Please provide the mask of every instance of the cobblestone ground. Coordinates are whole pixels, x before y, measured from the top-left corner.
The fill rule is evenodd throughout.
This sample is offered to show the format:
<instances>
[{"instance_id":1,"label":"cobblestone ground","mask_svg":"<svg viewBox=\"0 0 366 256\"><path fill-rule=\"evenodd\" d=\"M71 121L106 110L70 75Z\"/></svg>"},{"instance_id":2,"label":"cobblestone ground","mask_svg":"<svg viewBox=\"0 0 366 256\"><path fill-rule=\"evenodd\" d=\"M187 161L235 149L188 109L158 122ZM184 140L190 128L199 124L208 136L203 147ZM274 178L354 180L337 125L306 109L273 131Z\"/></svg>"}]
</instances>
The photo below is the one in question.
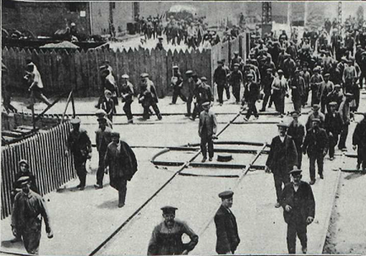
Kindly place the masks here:
<instances>
[{"instance_id":1,"label":"cobblestone ground","mask_svg":"<svg viewBox=\"0 0 366 256\"><path fill-rule=\"evenodd\" d=\"M275 193L272 175L260 170L250 172L240 181L236 178L177 176L155 197L104 247L96 254L101 255L145 255L153 227L162 220L160 207L169 203L178 207L177 218L186 221L200 237L197 247L191 254L214 254L216 241L215 228L212 219L220 203L217 194L223 190L233 189L235 193L233 211L237 218L241 242L236 253L251 254L286 253L286 226L284 222L281 209L274 208ZM94 187L98 156L95 149L91 163L91 169L87 179L87 188L83 191L75 190L78 180L72 180L59 189L45 196L52 219L54 238L49 241L43 229L40 253L46 255L85 255L90 253L133 213L179 169L175 167L155 167L149 160L162 149L154 148L134 148L140 169L128 185L126 207L117 208L117 192L109 186L109 179L105 176L105 187L96 191ZM116 116L114 127L131 146L175 146L200 142L197 133L198 121L194 122L183 116L186 107L181 102L177 105L169 105L171 98L167 97L158 103L163 113L182 113L182 115L163 115L163 121L156 121L154 116L150 121L142 121L137 117L134 125L126 125L126 116ZM341 187L337 204L338 219L336 231L330 239L337 253L360 253L365 252L363 244L366 239L363 218L365 214L364 206L366 202L365 175L342 173L341 178ZM308 228L309 244L309 253L321 253L333 201L338 172L334 171L343 166L354 168L356 162L355 158L345 158L345 163L342 162L341 152L337 151L336 160L332 162L325 160L325 180L320 180L313 186L316 202L316 217L314 223ZM241 141L270 142L277 132L277 128L274 123L281 120L276 116L260 116L259 120L244 125L242 117L238 117L238 124L233 124L220 136L219 141ZM24 252L23 244L11 244L10 218L1 221L1 251ZM219 130L237 114L239 106L226 101L223 106L214 105L213 110L218 114ZM219 169L201 169L191 167L184 172L199 174L241 174L241 170ZM76 99L76 113L94 113L95 99ZM95 117L81 117L83 126L94 141L97 124ZM161 160L187 161L192 156L193 152L178 152L161 156ZM250 154L234 154L234 163L247 163L255 156ZM309 182L308 167L308 158L303 157L304 180ZM353 152L351 148L351 136L356 124L352 122L347 143L349 152ZM66 102L62 100L51 112L62 113ZM18 109L24 109L23 99L15 98L15 104ZM141 107L134 101L132 108L135 113L142 113ZM267 156L263 154L255 164L264 164ZM361 110L365 111L365 94L363 94ZM35 108L39 113L45 106L39 103ZM292 111L292 106L288 101L285 108ZM307 115L303 115L299 120L304 123ZM303 112L310 111L308 106ZM219 145L228 148L232 146L226 145ZM201 161L200 155L195 161ZM122 112L121 105L117 111ZM357 115L356 122L361 117ZM239 146L244 149L249 146Z\"/></svg>"}]
</instances>

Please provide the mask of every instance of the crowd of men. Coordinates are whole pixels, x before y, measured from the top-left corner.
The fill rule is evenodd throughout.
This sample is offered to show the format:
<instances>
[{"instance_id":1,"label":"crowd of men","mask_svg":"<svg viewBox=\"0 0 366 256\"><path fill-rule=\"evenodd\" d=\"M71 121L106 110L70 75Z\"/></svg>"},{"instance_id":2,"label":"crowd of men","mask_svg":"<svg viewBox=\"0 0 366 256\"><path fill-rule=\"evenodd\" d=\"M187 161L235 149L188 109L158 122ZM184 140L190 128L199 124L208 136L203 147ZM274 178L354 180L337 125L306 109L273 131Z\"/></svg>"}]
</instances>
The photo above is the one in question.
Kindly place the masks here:
<instances>
[{"instance_id":1,"label":"crowd of men","mask_svg":"<svg viewBox=\"0 0 366 256\"><path fill-rule=\"evenodd\" d=\"M366 26L357 31L354 26L349 26L356 31L356 35L347 30L344 38L336 28L331 28L334 40L322 42L319 37L314 44L305 33L300 43L288 38L284 30L278 39L269 37L255 41L245 62L236 51L227 67L224 60L219 61L213 77L214 85L210 86L206 77L200 77L194 70L187 70L184 77L180 72L178 66L174 66L171 81L173 92L172 104L176 104L178 96L186 103L187 109L186 116L194 120L199 115L199 127L198 132L201 139L202 161L207 161L207 148L210 162L213 157L213 140L216 136L216 116L210 109L214 100L213 86L217 87L219 105L224 105L224 92L227 99L233 96L236 103L242 105L242 112L246 111L244 120L248 122L253 114L255 119L259 117L256 105L259 100L263 98L261 111L265 111L273 103L278 114L282 116L286 115L285 98L291 96L293 107L290 112L292 120L289 124L283 121L278 124L278 135L272 140L265 170L273 174L277 201L275 207L283 207L285 221L288 225L287 234L288 253L296 253L296 235L300 239L303 253L307 253L307 226L313 222L315 215L315 202L311 187L316 181L316 164L320 180L324 178L324 158L328 153L330 161L334 159L336 145L340 150L347 151L346 144L349 126L360 104L360 91L366 71ZM118 132L113 131L113 116L116 112L120 97L124 104L123 109L130 124L134 121L131 107L135 94L143 109L143 117L148 120L152 109L161 121L162 116L159 110L157 92L154 84L147 73L142 73L138 95L127 73L122 76L122 84L118 86L111 67L107 61L100 68L103 95L99 99L97 105L98 128L96 132L96 142L99 159L95 189L102 189L104 173L109 172L111 185L118 191L118 207L124 207L128 183L137 170L137 161L135 155L127 143L121 140ZM21 236L28 253L34 254L38 252L42 216L44 218L48 237L52 238L53 234L44 200L37 194L34 180L26 160L22 160L19 164L21 173L17 177L12 194L14 201L12 220L12 231L18 241ZM186 223L175 220L176 207L168 206L162 208L164 221L154 228L148 248L148 255L185 254L194 249L198 241L198 237ZM217 239L216 250L218 254L235 253L240 242L236 220L230 209L233 203L233 191L226 191L219 194L222 204L215 217ZM76 118L71 121L73 128L70 132L67 143L66 156L73 155L75 168L80 182L78 188L83 191L86 181L86 162L91 156L91 141L86 131L80 127L81 120ZM357 124L351 143L358 152L357 168L366 171L366 112L362 121ZM34 93L48 105L49 101L42 93L42 81L36 65L28 59L26 79ZM310 184L301 181L302 154L307 154L309 159ZM306 124L301 124L298 119L302 112L302 108L309 103L313 107L307 118ZM182 242L182 234L187 234L191 239L187 245ZM188 95L182 93L182 87L187 87ZM330 26L326 20L325 31ZM353 41L353 46L349 47L349 40Z\"/></svg>"}]
</instances>

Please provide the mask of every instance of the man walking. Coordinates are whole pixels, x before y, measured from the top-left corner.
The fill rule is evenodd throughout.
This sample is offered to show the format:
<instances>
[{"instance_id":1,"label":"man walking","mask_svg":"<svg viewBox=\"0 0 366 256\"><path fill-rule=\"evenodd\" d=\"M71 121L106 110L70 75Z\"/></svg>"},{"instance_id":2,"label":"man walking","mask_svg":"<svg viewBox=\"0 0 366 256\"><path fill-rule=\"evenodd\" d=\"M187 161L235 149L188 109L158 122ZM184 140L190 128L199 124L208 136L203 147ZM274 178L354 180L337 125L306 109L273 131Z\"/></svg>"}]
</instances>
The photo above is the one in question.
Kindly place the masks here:
<instances>
[{"instance_id":1,"label":"man walking","mask_svg":"<svg viewBox=\"0 0 366 256\"><path fill-rule=\"evenodd\" d=\"M105 154L107 150L107 147L111 141L111 132L112 132L111 128L107 127L107 122L106 118L98 118L99 127L97 131L96 132L96 146L99 154L98 171L97 169L96 180L96 184L93 186L97 189L103 188L104 166L104 160Z\"/></svg>"},{"instance_id":2,"label":"man walking","mask_svg":"<svg viewBox=\"0 0 366 256\"><path fill-rule=\"evenodd\" d=\"M234 254L240 241L236 219L234 215L230 209L233 204L233 191L224 191L218 195L221 199L221 205L215 215L214 220L216 228L216 235L217 239L216 244L216 252L219 254Z\"/></svg>"},{"instance_id":3,"label":"man walking","mask_svg":"<svg viewBox=\"0 0 366 256\"><path fill-rule=\"evenodd\" d=\"M192 76L193 72L192 70L189 70L185 73L187 77L185 81L184 81L186 84L187 89L188 87L188 95L186 103L187 105L187 112L185 116L190 117L191 115L191 110L193 98L195 94L196 86L196 84Z\"/></svg>"},{"instance_id":4,"label":"man walking","mask_svg":"<svg viewBox=\"0 0 366 256\"><path fill-rule=\"evenodd\" d=\"M134 88L132 83L128 80L129 78L130 77L126 74L125 74L123 75L122 76L122 84L120 89L120 93L122 98L122 102L124 102L123 110L125 113L127 117L128 121L128 123L133 123L133 115L131 109L131 105L133 101L134 92Z\"/></svg>"},{"instance_id":5,"label":"man walking","mask_svg":"<svg viewBox=\"0 0 366 256\"><path fill-rule=\"evenodd\" d=\"M284 219L287 224L287 242L288 250L289 254L296 254L296 236L299 238L302 246L302 251L305 255L307 252L307 226L313 222L315 215L315 202L311 186L307 183L301 180L302 176L301 173L302 171L298 169L293 169L290 173L292 177L292 182L288 183L285 187L282 193L281 198L281 205L284 210Z\"/></svg>"},{"instance_id":6,"label":"man walking","mask_svg":"<svg viewBox=\"0 0 366 256\"><path fill-rule=\"evenodd\" d=\"M343 124L342 121L341 117L338 111L336 111L337 106L337 102L330 102L329 105L329 111L325 116L325 124L324 126L328 136L329 136L329 156L331 161L334 160L334 156L335 148L338 142L339 134L341 133Z\"/></svg>"},{"instance_id":7,"label":"man walking","mask_svg":"<svg viewBox=\"0 0 366 256\"><path fill-rule=\"evenodd\" d=\"M187 100L185 96L182 92L181 89L182 89L183 81L181 73L179 72L179 68L176 64L174 67L173 65L173 75L171 79L171 86L173 89L173 93L172 100L171 104L176 104L176 103L178 96L182 99L183 102L186 102Z\"/></svg>"},{"instance_id":8,"label":"man walking","mask_svg":"<svg viewBox=\"0 0 366 256\"><path fill-rule=\"evenodd\" d=\"M318 173L321 179L324 179L323 170L324 158L327 153L328 149L328 137L326 131L322 128L320 128L320 120L316 118L312 120L312 128L309 129L306 134L302 150L304 154L308 154L309 159L309 163L310 179L311 179L310 184L311 185L315 184L316 179L315 178L315 162L317 162L318 168Z\"/></svg>"},{"instance_id":9,"label":"man walking","mask_svg":"<svg viewBox=\"0 0 366 256\"><path fill-rule=\"evenodd\" d=\"M215 70L214 75L214 83L216 83L217 87L218 96L218 100L221 105L223 104L223 93L227 83L227 74L228 76L227 70L223 68L223 63L222 61L218 61L218 66Z\"/></svg>"},{"instance_id":10,"label":"man walking","mask_svg":"<svg viewBox=\"0 0 366 256\"><path fill-rule=\"evenodd\" d=\"M259 86L257 83L253 82L253 76L252 74L248 74L248 81L245 85L244 92L244 98L247 103L248 103L248 108L247 113L244 119L246 121L248 121L251 115L254 114L255 119L258 119L259 115L256 106L256 102L259 98L260 90Z\"/></svg>"},{"instance_id":11,"label":"man walking","mask_svg":"<svg viewBox=\"0 0 366 256\"><path fill-rule=\"evenodd\" d=\"M210 102L206 102L202 104L203 111L200 114L199 124L199 128L198 132L201 139L201 145L200 143L201 150L203 157L202 162L205 162L207 159L207 152L206 145L208 146L209 160L211 162L214 155L214 149L213 140L217 131L217 124L216 117L215 113L210 110L211 103Z\"/></svg>"},{"instance_id":12,"label":"man walking","mask_svg":"<svg viewBox=\"0 0 366 256\"><path fill-rule=\"evenodd\" d=\"M297 150L298 160L298 165L297 163L298 168L301 168L302 164L302 146L305 134L305 130L304 126L300 123L298 119L299 117L299 112L295 111L294 110L291 114L293 119L290 124L288 130L287 134L293 138Z\"/></svg>"},{"instance_id":13,"label":"man walking","mask_svg":"<svg viewBox=\"0 0 366 256\"><path fill-rule=\"evenodd\" d=\"M158 103L158 99L156 89L154 83L149 79L149 75L147 73L143 73L140 77L141 77L140 93L138 98L140 103L141 103L144 110L143 113L143 118L145 119L149 119L150 117L149 108L152 107L155 112L155 113L159 120L163 119L162 118L159 108L157 104Z\"/></svg>"},{"instance_id":14,"label":"man walking","mask_svg":"<svg viewBox=\"0 0 366 256\"><path fill-rule=\"evenodd\" d=\"M157 225L154 229L149 243L147 255L186 255L194 249L198 242L199 237L195 233L185 222L175 219L175 213L178 208L171 206L166 206L161 208L163 214L164 221ZM182 240L182 235L185 234L189 236L190 242L184 244Z\"/></svg>"},{"instance_id":15,"label":"man walking","mask_svg":"<svg viewBox=\"0 0 366 256\"><path fill-rule=\"evenodd\" d=\"M120 139L120 134L117 132L112 132L111 135L112 142L107 146L107 150L105 155L105 159L104 168L110 167L108 171L106 168L106 172L110 171L109 172L110 178L110 186L119 191L118 205L119 209L125 205L125 201L127 190L127 181L130 181L137 170L137 161L134 153L128 144Z\"/></svg>"},{"instance_id":16,"label":"man walking","mask_svg":"<svg viewBox=\"0 0 366 256\"><path fill-rule=\"evenodd\" d=\"M280 113L282 117L285 113L285 96L288 96L288 85L286 80L284 76L283 77L283 72L282 70L278 70L278 77L275 77L272 84L271 89L272 87L272 98L275 105L275 107L276 111Z\"/></svg>"},{"instance_id":17,"label":"man walking","mask_svg":"<svg viewBox=\"0 0 366 256\"><path fill-rule=\"evenodd\" d=\"M30 254L34 254L38 255L39 248L41 236L42 218L44 219L47 234L48 238L53 238L53 233L50 224L50 220L46 205L44 199L38 194L30 189L30 178L27 176L23 176L17 180L21 185L22 191L18 193L15 197L11 218L11 223L13 235L16 237L21 236L23 240L26 251Z\"/></svg>"},{"instance_id":18,"label":"man walking","mask_svg":"<svg viewBox=\"0 0 366 256\"><path fill-rule=\"evenodd\" d=\"M351 120L350 103L353 99L353 95L349 93L345 93L344 96L345 96L339 107L339 111L342 121L343 125L342 126L342 131L340 136L340 140L338 146L339 149L343 151L347 151L346 144L347 137L348 135L348 131Z\"/></svg>"},{"instance_id":19,"label":"man walking","mask_svg":"<svg viewBox=\"0 0 366 256\"><path fill-rule=\"evenodd\" d=\"M69 156L69 150L73 154L74 160L74 164L76 171L78 177L81 183L76 187L80 190L84 190L86 182L86 177L87 173L86 168L86 161L91 158L92 147L91 146L91 142L86 130L80 128L80 122L81 122L79 118L75 118L70 121L72 125L72 129L69 134L67 144L68 148L65 152L65 156Z\"/></svg>"},{"instance_id":20,"label":"man walking","mask_svg":"<svg viewBox=\"0 0 366 256\"><path fill-rule=\"evenodd\" d=\"M366 113L363 114L364 118L361 121L361 122L357 124L353 135L353 148L355 151L357 147L357 169L359 170L362 164L362 171L366 173Z\"/></svg>"},{"instance_id":21,"label":"man walking","mask_svg":"<svg viewBox=\"0 0 366 256\"><path fill-rule=\"evenodd\" d=\"M295 71L295 76L290 79L289 86L291 88L292 96L292 101L294 106L294 110L300 113L301 113L302 99L304 93L305 87L305 80L300 75L300 71L301 70L297 69Z\"/></svg>"},{"instance_id":22,"label":"man walking","mask_svg":"<svg viewBox=\"0 0 366 256\"><path fill-rule=\"evenodd\" d=\"M288 136L287 133L288 125L282 122L277 125L278 129L279 135L273 138L271 143L270 150L266 163L266 172L272 172L274 177L277 201L275 205L276 209L280 207L280 198L282 191L282 184L285 185L290 181L289 172L297 165L298 161L298 156L295 144L291 136Z\"/></svg>"}]
</instances>

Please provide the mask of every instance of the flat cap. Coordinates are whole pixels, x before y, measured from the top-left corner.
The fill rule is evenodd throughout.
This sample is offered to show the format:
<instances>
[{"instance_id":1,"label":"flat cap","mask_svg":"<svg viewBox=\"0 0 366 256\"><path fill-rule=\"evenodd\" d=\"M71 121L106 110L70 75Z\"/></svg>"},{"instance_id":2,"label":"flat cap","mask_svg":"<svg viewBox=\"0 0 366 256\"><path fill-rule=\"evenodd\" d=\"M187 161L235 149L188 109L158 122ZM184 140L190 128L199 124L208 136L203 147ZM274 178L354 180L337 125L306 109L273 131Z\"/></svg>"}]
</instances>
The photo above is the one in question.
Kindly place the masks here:
<instances>
[{"instance_id":1,"label":"flat cap","mask_svg":"<svg viewBox=\"0 0 366 256\"><path fill-rule=\"evenodd\" d=\"M310 121L315 122L321 123L320 122L322 121L318 118L314 118Z\"/></svg>"},{"instance_id":2,"label":"flat cap","mask_svg":"<svg viewBox=\"0 0 366 256\"><path fill-rule=\"evenodd\" d=\"M193 71L192 70L188 70L184 73L187 75L192 75L193 73Z\"/></svg>"},{"instance_id":3,"label":"flat cap","mask_svg":"<svg viewBox=\"0 0 366 256\"><path fill-rule=\"evenodd\" d=\"M165 206L160 209L162 210L164 214L167 213L175 213L175 211L179 208L172 206Z\"/></svg>"},{"instance_id":4,"label":"flat cap","mask_svg":"<svg viewBox=\"0 0 366 256\"><path fill-rule=\"evenodd\" d=\"M221 199L225 199L232 198L234 194L234 192L229 190L227 191L225 191L218 194L218 195Z\"/></svg>"},{"instance_id":5,"label":"flat cap","mask_svg":"<svg viewBox=\"0 0 366 256\"><path fill-rule=\"evenodd\" d=\"M314 110L319 110L320 108L319 104L314 104L312 108Z\"/></svg>"},{"instance_id":6,"label":"flat cap","mask_svg":"<svg viewBox=\"0 0 366 256\"><path fill-rule=\"evenodd\" d=\"M218 60L217 63L218 64L222 64L225 63L221 60Z\"/></svg>"},{"instance_id":7,"label":"flat cap","mask_svg":"<svg viewBox=\"0 0 366 256\"><path fill-rule=\"evenodd\" d=\"M341 61L347 61L347 59L344 55L342 58L341 56Z\"/></svg>"},{"instance_id":8,"label":"flat cap","mask_svg":"<svg viewBox=\"0 0 366 256\"><path fill-rule=\"evenodd\" d=\"M352 97L354 95L351 93L345 93L344 95L347 97Z\"/></svg>"},{"instance_id":9,"label":"flat cap","mask_svg":"<svg viewBox=\"0 0 366 256\"><path fill-rule=\"evenodd\" d=\"M207 81L207 78L203 76L203 77L200 78L201 81Z\"/></svg>"},{"instance_id":10,"label":"flat cap","mask_svg":"<svg viewBox=\"0 0 366 256\"><path fill-rule=\"evenodd\" d=\"M333 102L335 101L331 102L330 101L329 106L337 106L338 105L337 102Z\"/></svg>"},{"instance_id":11,"label":"flat cap","mask_svg":"<svg viewBox=\"0 0 366 256\"><path fill-rule=\"evenodd\" d=\"M18 165L25 164L29 167L29 164L27 160L23 159L21 159L18 163Z\"/></svg>"},{"instance_id":12,"label":"flat cap","mask_svg":"<svg viewBox=\"0 0 366 256\"><path fill-rule=\"evenodd\" d=\"M235 51L234 54L237 55L239 54L239 51Z\"/></svg>"},{"instance_id":13,"label":"flat cap","mask_svg":"<svg viewBox=\"0 0 366 256\"><path fill-rule=\"evenodd\" d=\"M28 176L23 176L21 177L16 181L22 184L26 184L30 182L30 177Z\"/></svg>"},{"instance_id":14,"label":"flat cap","mask_svg":"<svg viewBox=\"0 0 366 256\"><path fill-rule=\"evenodd\" d=\"M279 73L283 74L283 70L279 69L277 72L277 73L281 74Z\"/></svg>"},{"instance_id":15,"label":"flat cap","mask_svg":"<svg viewBox=\"0 0 366 256\"><path fill-rule=\"evenodd\" d=\"M253 77L253 74L251 72L246 75L248 77Z\"/></svg>"},{"instance_id":16,"label":"flat cap","mask_svg":"<svg viewBox=\"0 0 366 256\"><path fill-rule=\"evenodd\" d=\"M313 71L314 72L319 72L320 70L320 68L318 66L314 68Z\"/></svg>"},{"instance_id":17,"label":"flat cap","mask_svg":"<svg viewBox=\"0 0 366 256\"><path fill-rule=\"evenodd\" d=\"M163 36L158 36L158 39L163 39Z\"/></svg>"},{"instance_id":18,"label":"flat cap","mask_svg":"<svg viewBox=\"0 0 366 256\"><path fill-rule=\"evenodd\" d=\"M299 115L300 114L299 111L293 110L295 111L293 111L289 114L294 115Z\"/></svg>"},{"instance_id":19,"label":"flat cap","mask_svg":"<svg viewBox=\"0 0 366 256\"><path fill-rule=\"evenodd\" d=\"M293 175L297 175L301 174L302 170L300 169L294 169L290 171L289 174Z\"/></svg>"},{"instance_id":20,"label":"flat cap","mask_svg":"<svg viewBox=\"0 0 366 256\"><path fill-rule=\"evenodd\" d=\"M330 75L331 74L328 73L324 74L324 77L329 77Z\"/></svg>"},{"instance_id":21,"label":"flat cap","mask_svg":"<svg viewBox=\"0 0 366 256\"><path fill-rule=\"evenodd\" d=\"M208 101L207 101L203 103L202 102L202 107L207 107L211 105L212 104Z\"/></svg>"},{"instance_id":22,"label":"flat cap","mask_svg":"<svg viewBox=\"0 0 366 256\"><path fill-rule=\"evenodd\" d=\"M366 55L366 51L364 51L360 54L362 55Z\"/></svg>"},{"instance_id":23,"label":"flat cap","mask_svg":"<svg viewBox=\"0 0 366 256\"><path fill-rule=\"evenodd\" d=\"M149 75L147 73L143 73L139 76L142 78L147 78Z\"/></svg>"},{"instance_id":24,"label":"flat cap","mask_svg":"<svg viewBox=\"0 0 366 256\"><path fill-rule=\"evenodd\" d=\"M122 78L127 79L129 79L129 75L125 74L124 75L123 73Z\"/></svg>"},{"instance_id":25,"label":"flat cap","mask_svg":"<svg viewBox=\"0 0 366 256\"><path fill-rule=\"evenodd\" d=\"M110 90L106 89L104 92L105 95L112 95L112 92Z\"/></svg>"},{"instance_id":26,"label":"flat cap","mask_svg":"<svg viewBox=\"0 0 366 256\"><path fill-rule=\"evenodd\" d=\"M277 126L280 127L284 127L288 128L289 126L290 125L286 123L282 121L278 123Z\"/></svg>"},{"instance_id":27,"label":"flat cap","mask_svg":"<svg viewBox=\"0 0 366 256\"><path fill-rule=\"evenodd\" d=\"M341 88L341 85L339 84L335 84L335 88Z\"/></svg>"},{"instance_id":28,"label":"flat cap","mask_svg":"<svg viewBox=\"0 0 366 256\"><path fill-rule=\"evenodd\" d=\"M106 118L104 117L100 117L96 120L99 122L107 122Z\"/></svg>"},{"instance_id":29,"label":"flat cap","mask_svg":"<svg viewBox=\"0 0 366 256\"><path fill-rule=\"evenodd\" d=\"M72 119L71 118L70 123L73 125L80 124L81 123L81 119L80 121L79 117L76 117Z\"/></svg>"},{"instance_id":30,"label":"flat cap","mask_svg":"<svg viewBox=\"0 0 366 256\"><path fill-rule=\"evenodd\" d=\"M115 131L112 131L111 133L111 137L120 137L120 133Z\"/></svg>"},{"instance_id":31,"label":"flat cap","mask_svg":"<svg viewBox=\"0 0 366 256\"><path fill-rule=\"evenodd\" d=\"M175 66L174 64L173 69L179 69L179 68L176 64Z\"/></svg>"},{"instance_id":32,"label":"flat cap","mask_svg":"<svg viewBox=\"0 0 366 256\"><path fill-rule=\"evenodd\" d=\"M235 67L239 67L240 66L239 63L235 63L234 66Z\"/></svg>"},{"instance_id":33,"label":"flat cap","mask_svg":"<svg viewBox=\"0 0 366 256\"><path fill-rule=\"evenodd\" d=\"M95 114L96 116L101 117L105 117L103 116L107 115L106 111L105 111L102 109L98 109Z\"/></svg>"}]
</instances>

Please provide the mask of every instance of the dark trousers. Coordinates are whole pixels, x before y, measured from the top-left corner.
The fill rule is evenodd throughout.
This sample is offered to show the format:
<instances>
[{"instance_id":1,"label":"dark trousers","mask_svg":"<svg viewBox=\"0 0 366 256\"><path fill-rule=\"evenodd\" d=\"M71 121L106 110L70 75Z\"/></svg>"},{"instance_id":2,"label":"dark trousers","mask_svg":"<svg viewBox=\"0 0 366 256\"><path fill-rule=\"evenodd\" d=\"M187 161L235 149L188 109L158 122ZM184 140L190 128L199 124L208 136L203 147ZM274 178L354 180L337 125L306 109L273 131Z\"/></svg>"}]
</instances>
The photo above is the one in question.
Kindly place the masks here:
<instances>
[{"instance_id":1,"label":"dark trousers","mask_svg":"<svg viewBox=\"0 0 366 256\"><path fill-rule=\"evenodd\" d=\"M294 221L290 221L288 224L287 229L287 242L288 250L289 254L295 254L296 252L296 236L298 237L300 241L303 248L307 248L307 223L303 222L298 223Z\"/></svg>"},{"instance_id":2,"label":"dark trousers","mask_svg":"<svg viewBox=\"0 0 366 256\"><path fill-rule=\"evenodd\" d=\"M160 119L161 117L160 111L156 103L154 103L149 106L144 106L144 109L143 116L145 119L149 119L150 118L150 114L149 110L150 106L152 107L157 117Z\"/></svg>"},{"instance_id":3,"label":"dark trousers","mask_svg":"<svg viewBox=\"0 0 366 256\"><path fill-rule=\"evenodd\" d=\"M302 105L305 106L305 104L306 104L308 100L309 90L305 89L304 92L304 94L302 96Z\"/></svg>"},{"instance_id":4,"label":"dark trousers","mask_svg":"<svg viewBox=\"0 0 366 256\"><path fill-rule=\"evenodd\" d=\"M193 111L192 116L193 121L199 113L202 111L202 107L200 103L196 103L195 102Z\"/></svg>"},{"instance_id":5,"label":"dark trousers","mask_svg":"<svg viewBox=\"0 0 366 256\"><path fill-rule=\"evenodd\" d=\"M34 229L36 230L31 229L24 231L22 234L24 245L24 246L26 250L29 254L33 254L38 255L41 236L41 227L38 228L40 229Z\"/></svg>"},{"instance_id":6,"label":"dark trousers","mask_svg":"<svg viewBox=\"0 0 366 256\"><path fill-rule=\"evenodd\" d=\"M218 97L219 103L223 103L223 94L224 90L226 91L226 95L227 99L230 99L230 93L229 86L225 86L225 84L223 83L221 84L217 84Z\"/></svg>"},{"instance_id":7,"label":"dark trousers","mask_svg":"<svg viewBox=\"0 0 366 256\"><path fill-rule=\"evenodd\" d=\"M77 175L80 181L80 185L81 187L85 187L86 181L86 177L87 173L86 168L86 160L88 159L80 157L75 157L74 155L74 166L76 170Z\"/></svg>"},{"instance_id":8,"label":"dark trousers","mask_svg":"<svg viewBox=\"0 0 366 256\"><path fill-rule=\"evenodd\" d=\"M125 103L123 107L123 111L124 111L126 115L128 120L129 120L133 119L133 115L131 109L131 107L132 101L129 101L125 102Z\"/></svg>"},{"instance_id":9,"label":"dark trousers","mask_svg":"<svg viewBox=\"0 0 366 256\"><path fill-rule=\"evenodd\" d=\"M191 114L191 109L192 105L193 97L192 95L189 95L186 102L187 106L186 104L187 108L187 115L190 116Z\"/></svg>"},{"instance_id":10,"label":"dark trousers","mask_svg":"<svg viewBox=\"0 0 366 256\"><path fill-rule=\"evenodd\" d=\"M296 96L292 98L294 109L294 110L299 112L300 113L301 113L301 109L302 103L301 98L300 96Z\"/></svg>"},{"instance_id":11,"label":"dark trousers","mask_svg":"<svg viewBox=\"0 0 366 256\"><path fill-rule=\"evenodd\" d=\"M363 80L366 79L366 70L365 72L361 72L359 83L360 85L361 90L363 86Z\"/></svg>"},{"instance_id":12,"label":"dark trousers","mask_svg":"<svg viewBox=\"0 0 366 256\"><path fill-rule=\"evenodd\" d=\"M177 86L174 87L174 88L172 100L172 103L175 104L177 100L178 96L182 99L182 101L186 102L187 100L185 96L181 91L181 87Z\"/></svg>"},{"instance_id":13,"label":"dark trousers","mask_svg":"<svg viewBox=\"0 0 366 256\"><path fill-rule=\"evenodd\" d=\"M366 170L366 147L364 147L358 146L357 155L357 162L360 166L362 164L363 171L364 170Z\"/></svg>"},{"instance_id":14,"label":"dark trousers","mask_svg":"<svg viewBox=\"0 0 366 256\"><path fill-rule=\"evenodd\" d=\"M104 171L104 160L105 152L101 152L100 150L99 154L98 169L97 168L96 179L96 183L101 186L103 185Z\"/></svg>"},{"instance_id":15,"label":"dark trousers","mask_svg":"<svg viewBox=\"0 0 366 256\"><path fill-rule=\"evenodd\" d=\"M348 134L348 132L349 124L344 124L342 127L342 131L340 135L340 140L338 146L339 150L340 149L346 148L346 141Z\"/></svg>"},{"instance_id":16,"label":"dark trousers","mask_svg":"<svg viewBox=\"0 0 366 256\"><path fill-rule=\"evenodd\" d=\"M36 87L35 86L32 90L32 92L35 98L39 100L49 106L51 105L51 103L47 97L43 94L43 89ZM34 103L33 102L32 97L30 97L30 104Z\"/></svg>"},{"instance_id":17,"label":"dark trousers","mask_svg":"<svg viewBox=\"0 0 366 256\"><path fill-rule=\"evenodd\" d=\"M240 84L238 85L232 85L232 92L236 100L236 102L240 102Z\"/></svg>"},{"instance_id":18,"label":"dark trousers","mask_svg":"<svg viewBox=\"0 0 366 256\"><path fill-rule=\"evenodd\" d=\"M275 105L276 111L280 113L280 114L284 114L285 112L284 113L285 102L285 98L281 95L278 93L274 93L272 97L273 97L273 100Z\"/></svg>"},{"instance_id":19,"label":"dark trousers","mask_svg":"<svg viewBox=\"0 0 366 256\"><path fill-rule=\"evenodd\" d=\"M271 96L271 94L269 93L265 93L264 96L262 104L262 110L264 111L266 108L268 102Z\"/></svg>"},{"instance_id":20,"label":"dark trousers","mask_svg":"<svg viewBox=\"0 0 366 256\"><path fill-rule=\"evenodd\" d=\"M118 189L119 198L118 199L119 204L125 204L125 202L127 191L127 180L121 180Z\"/></svg>"},{"instance_id":21,"label":"dark trousers","mask_svg":"<svg viewBox=\"0 0 366 256\"><path fill-rule=\"evenodd\" d=\"M208 146L208 150L209 158L213 158L214 154L214 147L213 143L212 136L202 135L201 137L201 141L200 145L202 154L205 159L207 156L207 152L206 145Z\"/></svg>"},{"instance_id":22,"label":"dark trousers","mask_svg":"<svg viewBox=\"0 0 366 256\"><path fill-rule=\"evenodd\" d=\"M290 182L290 178L288 172L281 172L281 170L277 170L277 172L273 172L274 179L276 192L277 200L277 202L280 202L280 197L282 193L282 184L285 185Z\"/></svg>"},{"instance_id":23,"label":"dark trousers","mask_svg":"<svg viewBox=\"0 0 366 256\"><path fill-rule=\"evenodd\" d=\"M248 103L248 110L246 116L247 119L249 119L252 114L256 117L260 116L258 114L258 112L255 104L256 102L256 100L249 100Z\"/></svg>"},{"instance_id":24,"label":"dark trousers","mask_svg":"<svg viewBox=\"0 0 366 256\"><path fill-rule=\"evenodd\" d=\"M302 163L302 145L297 143L295 143L296 149L297 149L298 159L298 168L301 169Z\"/></svg>"},{"instance_id":25,"label":"dark trousers","mask_svg":"<svg viewBox=\"0 0 366 256\"><path fill-rule=\"evenodd\" d=\"M332 133L334 134L331 136L329 136L329 155L330 157L334 157L335 149L336 144L337 146L338 140L338 136L340 135Z\"/></svg>"},{"instance_id":26,"label":"dark trousers","mask_svg":"<svg viewBox=\"0 0 366 256\"><path fill-rule=\"evenodd\" d=\"M322 153L317 153L313 155L309 155L309 165L310 177L313 182L315 179L315 162L317 163L318 167L318 174L321 175L323 174L323 172L324 158Z\"/></svg>"}]
</instances>

